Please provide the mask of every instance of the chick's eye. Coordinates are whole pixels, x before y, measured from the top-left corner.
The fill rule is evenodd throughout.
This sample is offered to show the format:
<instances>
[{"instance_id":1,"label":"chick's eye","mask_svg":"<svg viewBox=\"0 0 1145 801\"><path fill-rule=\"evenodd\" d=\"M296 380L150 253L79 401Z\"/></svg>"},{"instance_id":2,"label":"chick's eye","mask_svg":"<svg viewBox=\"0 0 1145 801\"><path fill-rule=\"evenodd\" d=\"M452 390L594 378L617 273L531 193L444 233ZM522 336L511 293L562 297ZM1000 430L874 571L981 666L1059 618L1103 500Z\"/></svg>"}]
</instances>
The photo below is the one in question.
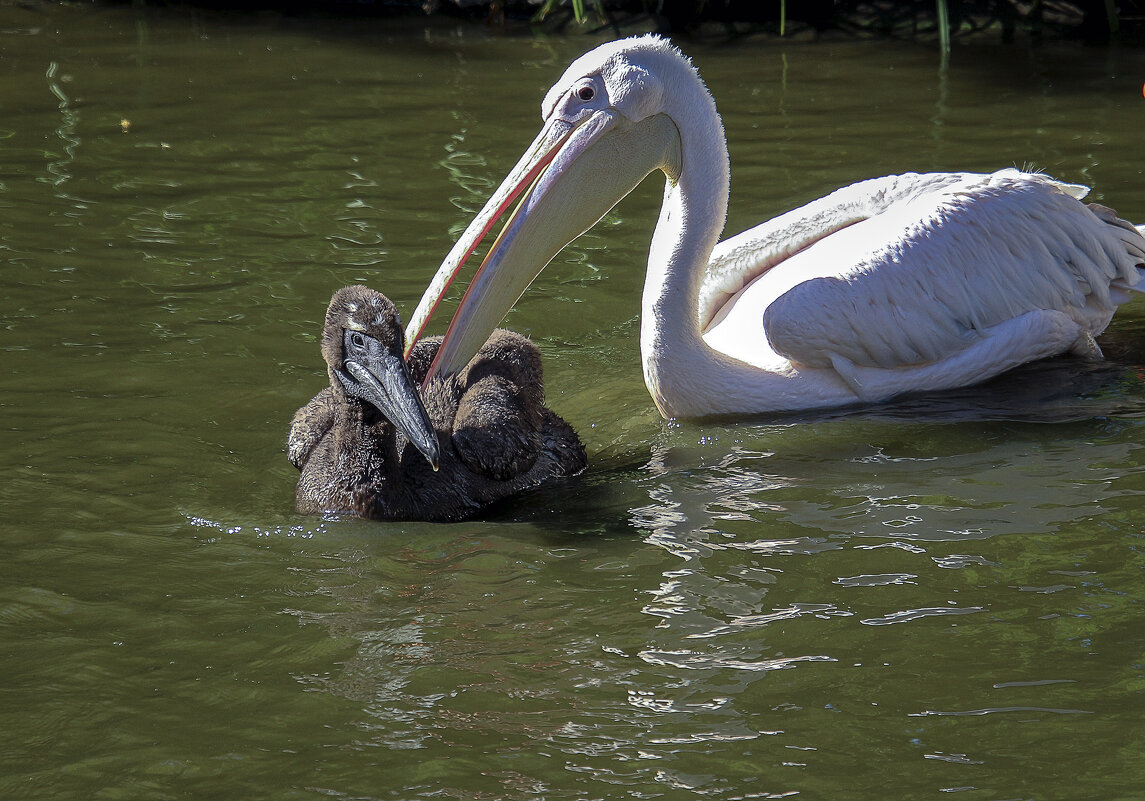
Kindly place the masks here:
<instances>
[{"instance_id":1,"label":"chick's eye","mask_svg":"<svg viewBox=\"0 0 1145 801\"><path fill-rule=\"evenodd\" d=\"M595 95L595 91L591 85L583 85L576 89L575 92L577 98L582 101L591 101Z\"/></svg>"},{"instance_id":2,"label":"chick's eye","mask_svg":"<svg viewBox=\"0 0 1145 801\"><path fill-rule=\"evenodd\" d=\"M350 338L353 345L357 347L364 347L365 343L365 340L362 334L356 332L352 333Z\"/></svg>"}]
</instances>

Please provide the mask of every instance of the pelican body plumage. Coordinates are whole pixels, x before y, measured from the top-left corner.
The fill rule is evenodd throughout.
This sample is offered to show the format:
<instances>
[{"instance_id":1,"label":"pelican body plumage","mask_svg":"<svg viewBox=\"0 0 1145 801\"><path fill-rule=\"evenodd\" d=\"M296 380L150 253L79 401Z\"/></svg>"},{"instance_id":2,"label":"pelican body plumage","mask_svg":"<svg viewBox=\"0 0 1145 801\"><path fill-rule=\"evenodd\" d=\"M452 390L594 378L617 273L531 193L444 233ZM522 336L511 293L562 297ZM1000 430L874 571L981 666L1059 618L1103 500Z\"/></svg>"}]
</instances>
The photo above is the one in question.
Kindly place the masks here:
<instances>
[{"instance_id":1,"label":"pelican body plumage","mask_svg":"<svg viewBox=\"0 0 1145 801\"><path fill-rule=\"evenodd\" d=\"M293 416L288 437L288 458L300 470L295 507L303 514L331 513L386 520L452 521L474 516L490 504L555 479L579 474L588 466L585 450L574 430L544 405L541 356L535 345L520 334L497 329L461 371L427 381L419 396L418 388L440 344L440 337L423 340L403 359L404 338L395 306L382 294L363 286L348 286L334 293L326 314L320 345L331 382Z\"/></svg>"},{"instance_id":2,"label":"pelican body plumage","mask_svg":"<svg viewBox=\"0 0 1145 801\"><path fill-rule=\"evenodd\" d=\"M515 200L520 199L463 296L428 376L459 371L556 252L593 225L652 171L665 174L663 203L651 242L641 309L640 341L645 383L664 417L742 415L879 402L904 394L971 386L1024 363L1067 352L1099 357L1095 338L1140 285L1145 267L1145 236L1109 209L1081 202L1088 189L1033 172L904 174L862 181L719 242L727 210L730 172L723 126L711 95L691 62L667 40L649 34L602 45L575 60L544 98L542 131L449 252L410 320L406 339L414 343L449 285L480 241Z\"/></svg>"}]
</instances>

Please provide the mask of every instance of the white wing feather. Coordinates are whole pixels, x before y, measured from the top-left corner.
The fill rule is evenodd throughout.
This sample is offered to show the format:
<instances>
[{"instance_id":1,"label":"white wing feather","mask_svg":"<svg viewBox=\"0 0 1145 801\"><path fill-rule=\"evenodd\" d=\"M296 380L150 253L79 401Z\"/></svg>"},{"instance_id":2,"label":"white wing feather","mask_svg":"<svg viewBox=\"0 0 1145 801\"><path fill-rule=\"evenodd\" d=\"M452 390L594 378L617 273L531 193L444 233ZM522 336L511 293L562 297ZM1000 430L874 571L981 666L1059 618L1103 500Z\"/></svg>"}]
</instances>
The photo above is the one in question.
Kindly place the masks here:
<instances>
[{"instance_id":1,"label":"white wing feather","mask_svg":"<svg viewBox=\"0 0 1145 801\"><path fill-rule=\"evenodd\" d=\"M746 329L739 320L737 331L757 330L768 342L744 341L742 347L771 349L801 366L830 368L839 361L860 367L897 368L938 362L967 348L992 327L1040 309L1066 313L1087 336L1101 333L1128 289L1136 288L1145 251L1145 238L1107 209L1078 203L1086 188L1054 181L1044 176L1008 170L990 175L954 174L892 176L854 185L726 241L715 251L701 294L709 309L736 292L736 276L756 275L735 300L713 316L712 327L732 316L754 317Z\"/></svg>"}]
</instances>

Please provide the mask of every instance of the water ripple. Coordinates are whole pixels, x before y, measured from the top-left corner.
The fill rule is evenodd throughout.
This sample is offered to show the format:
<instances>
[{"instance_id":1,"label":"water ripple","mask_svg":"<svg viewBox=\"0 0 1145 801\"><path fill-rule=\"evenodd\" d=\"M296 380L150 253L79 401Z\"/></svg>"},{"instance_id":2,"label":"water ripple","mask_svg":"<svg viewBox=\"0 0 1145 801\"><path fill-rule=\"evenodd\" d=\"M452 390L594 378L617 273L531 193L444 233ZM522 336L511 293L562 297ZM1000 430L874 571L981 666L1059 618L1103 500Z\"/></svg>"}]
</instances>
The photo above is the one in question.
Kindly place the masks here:
<instances>
[{"instance_id":1,"label":"water ripple","mask_svg":"<svg viewBox=\"0 0 1145 801\"><path fill-rule=\"evenodd\" d=\"M998 707L959 711L946 711L928 710L917 713L909 713L908 717L948 716L961 717L982 716L999 713L1010 713L1017 712L1040 713L1072 715L1081 714L1094 714L1091 710L1073 709L1065 709L1031 706L1012 706L1008 707Z\"/></svg>"},{"instance_id":2,"label":"water ripple","mask_svg":"<svg viewBox=\"0 0 1145 801\"><path fill-rule=\"evenodd\" d=\"M958 569L967 567L971 565L984 566L988 566L994 564L982 556L978 555L956 554L952 554L942 557L932 557L936 565L941 568L950 569Z\"/></svg>"},{"instance_id":3,"label":"water ripple","mask_svg":"<svg viewBox=\"0 0 1145 801\"><path fill-rule=\"evenodd\" d=\"M709 742L728 742L752 740L764 735L774 735L778 732L753 732L740 734L736 733L727 733L712 731L704 731L671 737L659 738L653 738L648 741L654 744L689 744Z\"/></svg>"},{"instance_id":4,"label":"water ripple","mask_svg":"<svg viewBox=\"0 0 1145 801\"><path fill-rule=\"evenodd\" d=\"M891 585L916 584L917 575L906 573L890 573L888 574L867 574L848 577L839 577L832 583L847 587L869 587Z\"/></svg>"},{"instance_id":5,"label":"water ripple","mask_svg":"<svg viewBox=\"0 0 1145 801\"><path fill-rule=\"evenodd\" d=\"M649 651L639 651L640 658L650 665L670 666L688 669L730 668L730 669L762 672L790 668L801 662L836 662L835 658L824 655L809 655L794 657L785 657L756 661L745 661L729 658L719 654L702 654L692 651Z\"/></svg>"},{"instance_id":6,"label":"water ripple","mask_svg":"<svg viewBox=\"0 0 1145 801\"><path fill-rule=\"evenodd\" d=\"M705 632L689 634L686 639L705 639L727 634L739 633L764 626L775 622L794 619L809 614L822 618L833 616L849 616L853 613L840 610L831 604L795 604L790 607L765 614L737 616L728 624L715 627Z\"/></svg>"},{"instance_id":7,"label":"water ripple","mask_svg":"<svg viewBox=\"0 0 1145 801\"><path fill-rule=\"evenodd\" d=\"M899 611L879 618L867 618L860 621L865 625L887 625L912 621L920 618L943 615L963 615L985 611L985 607L931 607Z\"/></svg>"},{"instance_id":8,"label":"water ripple","mask_svg":"<svg viewBox=\"0 0 1145 801\"><path fill-rule=\"evenodd\" d=\"M924 754L924 758L944 761L959 764L984 764L983 760L976 760L969 757L965 754L948 754L940 752Z\"/></svg>"}]
</instances>

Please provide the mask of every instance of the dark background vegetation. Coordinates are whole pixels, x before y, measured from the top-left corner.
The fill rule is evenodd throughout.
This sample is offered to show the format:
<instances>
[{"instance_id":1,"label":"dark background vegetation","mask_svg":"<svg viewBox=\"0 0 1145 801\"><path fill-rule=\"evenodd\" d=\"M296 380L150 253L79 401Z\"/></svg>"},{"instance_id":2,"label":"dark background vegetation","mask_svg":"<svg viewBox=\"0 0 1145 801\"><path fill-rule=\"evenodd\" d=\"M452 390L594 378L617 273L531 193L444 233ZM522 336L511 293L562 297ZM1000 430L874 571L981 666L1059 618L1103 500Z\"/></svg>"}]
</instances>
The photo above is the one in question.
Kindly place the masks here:
<instances>
[{"instance_id":1,"label":"dark background vegetation","mask_svg":"<svg viewBox=\"0 0 1145 801\"><path fill-rule=\"evenodd\" d=\"M287 14L436 16L454 18L477 24L515 28L524 25L539 25L551 32L630 27L642 18L648 28L675 35L746 35L759 33L809 38L826 35L874 36L921 39L938 38L943 13L946 18L952 40L991 35L1008 42L1017 36L1073 38L1100 45L1113 40L1145 42L1145 0L903 0L199 0L188 3L181 0L133 0L150 5L197 5L237 11L276 11Z\"/></svg>"}]
</instances>

